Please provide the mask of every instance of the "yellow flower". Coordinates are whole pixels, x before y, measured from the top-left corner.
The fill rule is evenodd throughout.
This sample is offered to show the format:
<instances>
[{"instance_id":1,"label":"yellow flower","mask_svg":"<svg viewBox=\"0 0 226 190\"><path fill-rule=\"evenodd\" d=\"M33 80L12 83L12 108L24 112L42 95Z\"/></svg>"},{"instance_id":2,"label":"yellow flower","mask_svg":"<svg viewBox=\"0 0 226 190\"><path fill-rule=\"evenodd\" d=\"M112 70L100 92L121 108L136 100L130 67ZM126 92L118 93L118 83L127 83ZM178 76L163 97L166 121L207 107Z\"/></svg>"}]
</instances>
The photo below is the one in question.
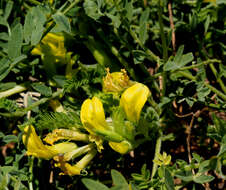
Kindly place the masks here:
<instances>
[{"instance_id":1,"label":"yellow flower","mask_svg":"<svg viewBox=\"0 0 226 190\"><path fill-rule=\"evenodd\" d=\"M106 71L107 71L107 75L103 78L103 92L120 92L129 87L133 84L133 82L129 80L129 78L126 72L126 70L122 69L121 68L121 72L115 72L111 73L109 72L109 68L107 68Z\"/></svg>"},{"instance_id":2,"label":"yellow flower","mask_svg":"<svg viewBox=\"0 0 226 190\"><path fill-rule=\"evenodd\" d=\"M51 57L54 62L59 62L64 63L66 59L66 49L64 46L64 36L53 33L48 33L42 40L40 44L39 44L33 49L31 53L34 55L38 55L42 56L42 58L47 60L48 59Z\"/></svg>"},{"instance_id":3,"label":"yellow flower","mask_svg":"<svg viewBox=\"0 0 226 190\"><path fill-rule=\"evenodd\" d=\"M59 154L63 154L67 152L71 151L77 148L76 144L72 143L65 142L61 143L51 146L44 145L41 140L37 135L33 126L30 125L25 127L23 136L22 137L23 142L25 145L27 149L27 155L32 155L36 157L46 159L50 159L55 156Z\"/></svg>"},{"instance_id":4,"label":"yellow flower","mask_svg":"<svg viewBox=\"0 0 226 190\"><path fill-rule=\"evenodd\" d=\"M125 141L123 141L119 143L113 142L109 142L110 147L115 151L121 154L125 154L129 152L131 150L132 150L133 147L132 146L129 142L124 140Z\"/></svg>"},{"instance_id":5,"label":"yellow flower","mask_svg":"<svg viewBox=\"0 0 226 190\"><path fill-rule=\"evenodd\" d=\"M93 97L92 99L88 99L83 102L81 109L81 113L80 115L81 121L85 128L91 133L92 133L96 130L102 131L110 129L109 128L105 119L105 115L102 103L97 97Z\"/></svg>"},{"instance_id":6,"label":"yellow flower","mask_svg":"<svg viewBox=\"0 0 226 190\"><path fill-rule=\"evenodd\" d=\"M76 175L80 175L82 170L84 169L95 156L96 154L96 150L92 149L94 150L92 150L85 155L81 160L74 165L73 166L69 164L62 160L59 160L59 162L55 164L55 166L61 168L61 170L64 172L60 174L63 175L69 175L71 176Z\"/></svg>"},{"instance_id":7,"label":"yellow flower","mask_svg":"<svg viewBox=\"0 0 226 190\"><path fill-rule=\"evenodd\" d=\"M140 83L137 83L125 90L121 97L120 101L120 105L124 110L128 119L133 122L138 122L139 120L141 111L150 93L148 87Z\"/></svg>"},{"instance_id":8,"label":"yellow flower","mask_svg":"<svg viewBox=\"0 0 226 190\"><path fill-rule=\"evenodd\" d=\"M49 0L49 3L52 5L54 1L55 0Z\"/></svg>"},{"instance_id":9,"label":"yellow flower","mask_svg":"<svg viewBox=\"0 0 226 190\"><path fill-rule=\"evenodd\" d=\"M153 162L160 166L162 165L166 165L165 166L170 164L171 160L171 155L167 155L166 151L165 153L164 151L163 154L157 154L157 159L153 160Z\"/></svg>"}]
</instances>

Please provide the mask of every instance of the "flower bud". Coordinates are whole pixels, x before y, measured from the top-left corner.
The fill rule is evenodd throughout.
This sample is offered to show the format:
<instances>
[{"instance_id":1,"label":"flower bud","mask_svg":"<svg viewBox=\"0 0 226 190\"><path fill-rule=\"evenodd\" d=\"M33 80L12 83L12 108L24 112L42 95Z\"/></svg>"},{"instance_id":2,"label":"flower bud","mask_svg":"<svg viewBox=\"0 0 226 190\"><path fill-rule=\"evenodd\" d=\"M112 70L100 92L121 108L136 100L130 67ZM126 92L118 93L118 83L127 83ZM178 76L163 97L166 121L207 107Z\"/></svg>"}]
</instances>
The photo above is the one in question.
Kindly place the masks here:
<instances>
[{"instance_id":1,"label":"flower bud","mask_svg":"<svg viewBox=\"0 0 226 190\"><path fill-rule=\"evenodd\" d=\"M143 84L139 83L137 83L125 90L121 97L120 101L120 105L124 110L128 119L129 120L133 122L138 122L139 120L141 111L150 93L150 92L147 86Z\"/></svg>"},{"instance_id":2,"label":"flower bud","mask_svg":"<svg viewBox=\"0 0 226 190\"><path fill-rule=\"evenodd\" d=\"M133 149L132 145L127 141L125 140L119 143L113 142L109 142L110 147L115 151L121 154L125 154L132 150Z\"/></svg>"},{"instance_id":3,"label":"flower bud","mask_svg":"<svg viewBox=\"0 0 226 190\"><path fill-rule=\"evenodd\" d=\"M81 109L81 113L80 115L81 121L85 128L91 133L92 133L96 130L100 130L98 131L104 130L102 131L110 129L105 119L105 115L102 102L96 97L91 98L93 99L88 99L83 102Z\"/></svg>"}]
</instances>

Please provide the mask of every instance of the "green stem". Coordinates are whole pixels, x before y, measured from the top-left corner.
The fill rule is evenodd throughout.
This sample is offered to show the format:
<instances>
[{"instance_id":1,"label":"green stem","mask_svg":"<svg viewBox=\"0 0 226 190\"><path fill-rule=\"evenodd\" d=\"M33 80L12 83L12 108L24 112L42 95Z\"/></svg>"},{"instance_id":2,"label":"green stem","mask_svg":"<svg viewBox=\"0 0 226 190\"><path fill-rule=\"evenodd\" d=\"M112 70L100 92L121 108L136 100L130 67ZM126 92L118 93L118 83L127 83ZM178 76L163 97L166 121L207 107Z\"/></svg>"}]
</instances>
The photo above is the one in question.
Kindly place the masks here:
<instances>
[{"instance_id":1,"label":"green stem","mask_svg":"<svg viewBox=\"0 0 226 190\"><path fill-rule=\"evenodd\" d=\"M33 190L33 183L32 185L33 177L33 169L34 159L33 155L30 159L29 168L30 177L29 182L29 190Z\"/></svg>"},{"instance_id":2,"label":"green stem","mask_svg":"<svg viewBox=\"0 0 226 190\"><path fill-rule=\"evenodd\" d=\"M4 98L10 96L14 94L19 93L27 89L24 84L20 84L22 85L17 85L11 89L1 92L0 93L0 98Z\"/></svg>"},{"instance_id":3,"label":"green stem","mask_svg":"<svg viewBox=\"0 0 226 190\"><path fill-rule=\"evenodd\" d=\"M160 136L157 140L156 142L155 151L154 160L157 160L158 159L158 155L160 154L162 142L162 139L161 134ZM151 178L152 180L157 170L158 166L157 164L153 162L152 173Z\"/></svg>"},{"instance_id":4,"label":"green stem","mask_svg":"<svg viewBox=\"0 0 226 190\"><path fill-rule=\"evenodd\" d=\"M13 113L0 113L0 115L4 116L5 117L21 117L27 113L27 112L40 105L41 104L42 104L62 94L63 92L62 88L61 90L57 90L59 91L53 93L51 97L45 98L43 98L35 102L29 106L25 108L25 109L21 111L17 111Z\"/></svg>"},{"instance_id":5,"label":"green stem","mask_svg":"<svg viewBox=\"0 0 226 190\"><path fill-rule=\"evenodd\" d=\"M226 94L226 87L225 87L223 82L219 76L218 78L218 74L216 69L214 65L213 64L212 62L210 65L210 67L213 73L217 80L217 81L219 84L224 93Z\"/></svg>"},{"instance_id":6,"label":"green stem","mask_svg":"<svg viewBox=\"0 0 226 190\"><path fill-rule=\"evenodd\" d=\"M162 16L163 16L162 11L162 4L161 0L159 0L158 12L158 16L160 29L160 34L162 43L163 53L163 59L164 63L166 63L168 58L168 50L167 46L166 39L164 32L164 28ZM166 87L166 77L167 77L165 72L163 72L162 75L162 86L161 95L163 96L165 95Z\"/></svg>"},{"instance_id":7,"label":"green stem","mask_svg":"<svg viewBox=\"0 0 226 190\"><path fill-rule=\"evenodd\" d=\"M212 86L210 84L206 83L203 84L207 87L213 92L219 96L224 100L226 101L226 95Z\"/></svg>"}]
</instances>

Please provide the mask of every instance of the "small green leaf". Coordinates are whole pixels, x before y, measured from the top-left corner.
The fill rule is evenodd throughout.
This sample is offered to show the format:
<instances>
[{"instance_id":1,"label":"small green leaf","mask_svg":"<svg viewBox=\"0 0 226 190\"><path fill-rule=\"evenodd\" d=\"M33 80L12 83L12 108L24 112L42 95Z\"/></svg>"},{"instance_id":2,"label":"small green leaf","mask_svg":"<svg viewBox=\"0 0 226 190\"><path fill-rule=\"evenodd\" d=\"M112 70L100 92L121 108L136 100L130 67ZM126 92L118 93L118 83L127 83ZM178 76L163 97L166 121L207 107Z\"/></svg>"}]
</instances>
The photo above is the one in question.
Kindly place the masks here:
<instances>
[{"instance_id":1,"label":"small green leaf","mask_svg":"<svg viewBox=\"0 0 226 190\"><path fill-rule=\"evenodd\" d=\"M175 188L174 187L174 183L173 178L171 174L167 168L164 169L165 184L167 188L167 190L174 190Z\"/></svg>"},{"instance_id":2,"label":"small green leaf","mask_svg":"<svg viewBox=\"0 0 226 190\"><path fill-rule=\"evenodd\" d=\"M204 173L208 171L209 169L210 171L210 160L203 160L205 161L201 162L201 164L200 164L198 172L200 173Z\"/></svg>"},{"instance_id":3,"label":"small green leaf","mask_svg":"<svg viewBox=\"0 0 226 190\"><path fill-rule=\"evenodd\" d=\"M143 12L142 12L139 23L139 38L142 44L146 43L145 42L148 38L147 26L147 22L149 17L150 11L150 9L147 9Z\"/></svg>"},{"instance_id":4,"label":"small green leaf","mask_svg":"<svg viewBox=\"0 0 226 190\"><path fill-rule=\"evenodd\" d=\"M23 39L23 31L22 26L20 23L16 25L12 30L12 32L10 38L8 42L8 54L10 58L15 58L20 56L21 55L21 51Z\"/></svg>"},{"instance_id":5,"label":"small green leaf","mask_svg":"<svg viewBox=\"0 0 226 190\"><path fill-rule=\"evenodd\" d=\"M184 46L182 46L184 45L180 46L173 60L168 60L166 64L165 64L163 68L165 72L166 71L169 71L179 69L187 64L187 63L191 62L194 58L192 53L188 53L183 55Z\"/></svg>"},{"instance_id":6,"label":"small green leaf","mask_svg":"<svg viewBox=\"0 0 226 190\"><path fill-rule=\"evenodd\" d=\"M122 174L116 170L112 169L111 171L112 181L113 179L113 184L117 186L119 185L123 185L121 186L127 185L128 187L128 184L126 180Z\"/></svg>"},{"instance_id":7,"label":"small green leaf","mask_svg":"<svg viewBox=\"0 0 226 190\"><path fill-rule=\"evenodd\" d=\"M22 55L14 59L12 63L10 63L10 60L9 60L5 58L4 57L1 61L0 59L0 81L4 79L14 67L16 64L23 60L27 58L27 56L26 55Z\"/></svg>"},{"instance_id":8,"label":"small green leaf","mask_svg":"<svg viewBox=\"0 0 226 190\"><path fill-rule=\"evenodd\" d=\"M85 12L87 15L95 20L99 19L102 14L99 9L97 4L96 1L92 0L85 0L83 4L83 6L85 10Z\"/></svg>"},{"instance_id":9,"label":"small green leaf","mask_svg":"<svg viewBox=\"0 0 226 190\"><path fill-rule=\"evenodd\" d=\"M5 143L16 142L18 141L18 137L14 135L8 135L6 136L5 137L4 135L3 140Z\"/></svg>"},{"instance_id":10,"label":"small green leaf","mask_svg":"<svg viewBox=\"0 0 226 190\"><path fill-rule=\"evenodd\" d=\"M183 54L184 49L184 45L181 45L178 49L175 56L174 61L175 62L177 63L177 61L178 63L181 58Z\"/></svg>"},{"instance_id":11,"label":"small green leaf","mask_svg":"<svg viewBox=\"0 0 226 190\"><path fill-rule=\"evenodd\" d=\"M52 91L51 88L46 86L46 85L39 83L34 83L32 84L32 88L33 88L37 91L41 93L42 95L47 96L51 96L52 95Z\"/></svg>"},{"instance_id":12,"label":"small green leaf","mask_svg":"<svg viewBox=\"0 0 226 190\"><path fill-rule=\"evenodd\" d=\"M30 42L31 35L33 30L33 18L32 11L29 11L26 16L25 18L24 29L24 38L27 43Z\"/></svg>"},{"instance_id":13,"label":"small green leaf","mask_svg":"<svg viewBox=\"0 0 226 190\"><path fill-rule=\"evenodd\" d=\"M0 86L0 91L4 91L12 88L17 85L16 84L15 82L7 82L5 83L1 83Z\"/></svg>"},{"instance_id":14,"label":"small green leaf","mask_svg":"<svg viewBox=\"0 0 226 190\"><path fill-rule=\"evenodd\" d=\"M9 38L8 33L4 32L1 32L0 35L0 39L3 40L8 41Z\"/></svg>"},{"instance_id":15,"label":"small green leaf","mask_svg":"<svg viewBox=\"0 0 226 190\"><path fill-rule=\"evenodd\" d=\"M213 176L201 175L198 174L200 173L196 174L197 175L193 177L193 181L197 183L202 184L207 183L215 179L214 178Z\"/></svg>"},{"instance_id":16,"label":"small green leaf","mask_svg":"<svg viewBox=\"0 0 226 190\"><path fill-rule=\"evenodd\" d=\"M85 185L88 190L109 190L109 188L103 184L99 182L95 181L91 179L85 178L83 178L82 181L84 185Z\"/></svg>"},{"instance_id":17,"label":"small green leaf","mask_svg":"<svg viewBox=\"0 0 226 190\"><path fill-rule=\"evenodd\" d=\"M31 45L37 45L41 39L44 29L44 25L46 21L46 16L43 11L42 8L43 7L38 6L37 7L33 7L27 14L25 18L24 31L24 36L26 43L31 42Z\"/></svg>"},{"instance_id":18,"label":"small green leaf","mask_svg":"<svg viewBox=\"0 0 226 190\"><path fill-rule=\"evenodd\" d=\"M112 20L112 24L117 28L120 26L121 22L120 18L117 14L116 16L111 14L108 14L107 12L106 16L107 16Z\"/></svg>"},{"instance_id":19,"label":"small green leaf","mask_svg":"<svg viewBox=\"0 0 226 190\"><path fill-rule=\"evenodd\" d=\"M222 144L220 148L220 150L217 156L221 156L226 153L226 144Z\"/></svg>"},{"instance_id":20,"label":"small green leaf","mask_svg":"<svg viewBox=\"0 0 226 190\"><path fill-rule=\"evenodd\" d=\"M8 1L5 8L4 12L4 16L5 20L7 20L12 10L13 6L13 2L12 1Z\"/></svg>"},{"instance_id":21,"label":"small green leaf","mask_svg":"<svg viewBox=\"0 0 226 190\"><path fill-rule=\"evenodd\" d=\"M0 16L0 25L2 25L7 27L8 25L8 24L4 17Z\"/></svg>"},{"instance_id":22,"label":"small green leaf","mask_svg":"<svg viewBox=\"0 0 226 190\"><path fill-rule=\"evenodd\" d=\"M208 15L204 26L205 28L205 34L207 32L209 27L210 21L210 16Z\"/></svg>"},{"instance_id":23,"label":"small green leaf","mask_svg":"<svg viewBox=\"0 0 226 190\"><path fill-rule=\"evenodd\" d=\"M133 1L128 2L127 0L125 6L126 13L126 17L130 22L132 20L133 16Z\"/></svg>"},{"instance_id":24,"label":"small green leaf","mask_svg":"<svg viewBox=\"0 0 226 190\"><path fill-rule=\"evenodd\" d=\"M0 81L4 79L8 74L9 73L10 61L8 59L4 58L0 60Z\"/></svg>"},{"instance_id":25,"label":"small green leaf","mask_svg":"<svg viewBox=\"0 0 226 190\"><path fill-rule=\"evenodd\" d=\"M56 23L57 31L60 32L65 31L63 32L71 33L71 28L69 20L65 15L59 12L58 12L52 16L54 20Z\"/></svg>"}]
</instances>

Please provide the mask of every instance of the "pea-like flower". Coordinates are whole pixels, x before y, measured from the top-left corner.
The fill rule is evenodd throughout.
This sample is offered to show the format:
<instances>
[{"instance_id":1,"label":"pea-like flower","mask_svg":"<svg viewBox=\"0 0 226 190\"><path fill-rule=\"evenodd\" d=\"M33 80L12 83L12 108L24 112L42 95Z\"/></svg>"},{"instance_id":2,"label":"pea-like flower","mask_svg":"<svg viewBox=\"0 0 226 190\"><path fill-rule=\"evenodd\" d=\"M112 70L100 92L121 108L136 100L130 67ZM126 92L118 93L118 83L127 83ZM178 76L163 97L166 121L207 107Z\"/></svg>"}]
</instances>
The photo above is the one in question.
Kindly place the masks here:
<instances>
[{"instance_id":1,"label":"pea-like flower","mask_svg":"<svg viewBox=\"0 0 226 190\"><path fill-rule=\"evenodd\" d=\"M61 170L64 172L60 174L63 175L69 175L71 176L76 175L80 175L82 170L84 169L95 156L96 154L96 150L92 149L94 150L89 151L83 158L74 165L72 165L68 163L63 160L59 160L59 162L55 164L55 166L61 168Z\"/></svg>"},{"instance_id":2,"label":"pea-like flower","mask_svg":"<svg viewBox=\"0 0 226 190\"><path fill-rule=\"evenodd\" d=\"M120 105L124 110L128 119L129 120L133 122L138 122L139 120L141 111L150 93L150 92L147 86L143 84L139 83L137 83L135 84L124 91L121 97L120 101Z\"/></svg>"},{"instance_id":3,"label":"pea-like flower","mask_svg":"<svg viewBox=\"0 0 226 190\"><path fill-rule=\"evenodd\" d=\"M128 75L127 74L125 69L121 69L121 72L116 72L110 73L109 68L107 68L106 71L107 71L107 75L103 78L103 92L107 92L118 93L122 92L123 90L131 86L134 82L130 80Z\"/></svg>"},{"instance_id":4,"label":"pea-like flower","mask_svg":"<svg viewBox=\"0 0 226 190\"><path fill-rule=\"evenodd\" d=\"M81 113L80 115L81 121L84 126L90 133L95 133L93 132L97 130L101 131L108 130L111 128L107 125L107 123L105 119L105 115L103 105L101 101L96 97L91 98L93 99L88 99L83 102L81 109Z\"/></svg>"},{"instance_id":5,"label":"pea-like flower","mask_svg":"<svg viewBox=\"0 0 226 190\"><path fill-rule=\"evenodd\" d=\"M125 114L120 112L120 109L115 109L113 116L114 121L109 124L106 120L105 117L104 109L101 101L96 97L91 98L93 99L88 99L83 102L81 109L81 113L80 115L82 123L86 130L92 135L99 136L104 139L108 141L111 148L120 154L124 154L128 152L133 149L134 141L134 126L133 121L135 123L139 121L141 111L150 93L148 87L140 83L137 83L132 86L126 89L122 95L120 101L120 105L122 109L125 112L126 118L120 114ZM99 144L95 141L98 147L101 147L99 142ZM124 119L128 119L130 121L125 121Z\"/></svg>"},{"instance_id":6,"label":"pea-like flower","mask_svg":"<svg viewBox=\"0 0 226 190\"><path fill-rule=\"evenodd\" d=\"M63 154L67 152L69 152L77 148L77 145L73 143L65 142L57 144L51 146L45 145L43 143L36 133L34 127L31 125L25 127L23 136L22 137L23 142L25 145L27 149L27 155L32 155L36 157L46 159L50 159L59 154Z\"/></svg>"},{"instance_id":7,"label":"pea-like flower","mask_svg":"<svg viewBox=\"0 0 226 190\"><path fill-rule=\"evenodd\" d=\"M49 59L49 57L52 57L52 60L55 62L59 62L64 63L66 58L66 49L64 46L64 36L59 34L52 33L48 33L42 40L40 44L39 44L33 49L31 53L34 55L39 55L44 59Z\"/></svg>"}]
</instances>

